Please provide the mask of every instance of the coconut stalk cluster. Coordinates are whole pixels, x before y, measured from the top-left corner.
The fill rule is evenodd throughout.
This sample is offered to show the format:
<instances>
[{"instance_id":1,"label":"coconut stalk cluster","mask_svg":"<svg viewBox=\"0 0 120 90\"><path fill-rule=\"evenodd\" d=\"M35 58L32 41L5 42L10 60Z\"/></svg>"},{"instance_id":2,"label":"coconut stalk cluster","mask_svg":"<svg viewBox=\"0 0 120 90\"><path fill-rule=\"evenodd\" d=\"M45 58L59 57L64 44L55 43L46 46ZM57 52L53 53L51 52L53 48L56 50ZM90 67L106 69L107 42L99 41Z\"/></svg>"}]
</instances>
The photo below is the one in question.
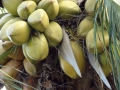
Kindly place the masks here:
<instances>
[{"instance_id":1,"label":"coconut stalk cluster","mask_svg":"<svg viewBox=\"0 0 120 90\"><path fill-rule=\"evenodd\" d=\"M2 0L2 4L4 8L8 11L8 13L1 16L0 23L0 40L3 42L0 42L0 56L4 56L2 55L9 51L8 55L3 59L0 60L0 65L2 66L0 70L0 76L2 80L6 83L12 83L12 81L5 80L7 79L5 78L13 79L15 80L17 76L20 72L19 71L24 68L27 73L31 76L28 80L30 82L30 78L34 78L35 82L38 83L35 77L39 77L37 73L36 65L47 58L49 54L50 48L54 48L59 47L59 46L62 42L63 36L63 32L61 24L57 22L57 18L59 18L63 20L68 20L72 18L72 17L79 16L82 12L82 11L76 0ZM85 9L88 14L79 23L78 28L77 26L76 36L75 38L81 37L82 38L86 41L86 45L87 51L93 54L95 54L94 34L94 9L96 2L96 0L87 0L85 3ZM106 76L110 75L111 69L109 68L105 68L106 66L110 67L109 63L105 57L104 52L103 44L106 46L104 47L108 47L109 39L108 31L106 29L102 30L101 26L98 26L98 34L96 38L97 40L97 49L99 54L100 52L100 62L102 63L103 71L104 71ZM70 44L72 48L76 61L80 70L82 74L84 73L87 66L87 61L84 54L85 53L79 43L74 40L70 40ZM62 56L58 56L60 63L61 68L65 74L69 76L71 78L75 79L79 78L79 76L74 69L72 65L69 64ZM31 87L23 86L23 90L32 90ZM103 42L102 36L103 34L105 42L103 43ZM10 87L8 87L13 89L10 90L17 90L11 87Z\"/></svg>"}]
</instances>

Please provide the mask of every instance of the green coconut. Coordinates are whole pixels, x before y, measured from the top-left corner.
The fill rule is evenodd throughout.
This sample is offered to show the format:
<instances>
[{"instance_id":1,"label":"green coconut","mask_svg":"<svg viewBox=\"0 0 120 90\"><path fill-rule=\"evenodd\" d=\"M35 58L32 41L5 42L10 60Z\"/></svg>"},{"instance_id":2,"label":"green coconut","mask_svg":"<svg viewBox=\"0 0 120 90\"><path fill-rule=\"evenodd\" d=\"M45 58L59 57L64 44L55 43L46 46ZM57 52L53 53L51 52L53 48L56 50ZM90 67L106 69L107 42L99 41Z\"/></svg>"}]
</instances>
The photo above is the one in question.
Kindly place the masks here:
<instances>
[{"instance_id":1,"label":"green coconut","mask_svg":"<svg viewBox=\"0 0 120 90\"><path fill-rule=\"evenodd\" d=\"M23 21L18 21L12 24L7 28L6 33L9 39L16 45L21 45L25 43L29 40L31 32L31 29L27 22Z\"/></svg>"},{"instance_id":2,"label":"green coconut","mask_svg":"<svg viewBox=\"0 0 120 90\"><path fill-rule=\"evenodd\" d=\"M75 3L71 1L67 0L63 1L62 0L59 4L59 12L58 16L64 19L69 19L74 16L78 14L80 11L81 13L81 10L79 6Z\"/></svg>"},{"instance_id":3,"label":"green coconut","mask_svg":"<svg viewBox=\"0 0 120 90\"><path fill-rule=\"evenodd\" d=\"M88 32L93 28L94 28L94 24L93 20L94 18L90 16L88 16L84 18L80 23L78 27L77 34L78 37L84 37L85 38Z\"/></svg>"},{"instance_id":4,"label":"green coconut","mask_svg":"<svg viewBox=\"0 0 120 90\"><path fill-rule=\"evenodd\" d=\"M44 9L46 12L50 20L54 20L57 16L59 11L59 5L57 1L58 0L43 0L41 1L40 1L37 8L40 9Z\"/></svg>"},{"instance_id":5,"label":"green coconut","mask_svg":"<svg viewBox=\"0 0 120 90\"><path fill-rule=\"evenodd\" d=\"M97 34L96 34L96 38L94 38L94 32L95 31L94 28L89 31L86 37L86 47L87 47L87 49L91 53L95 54L95 47L97 48L97 51L99 53L103 51L105 47L108 47L109 44L109 35L108 35L108 31L99 26L97 27L97 32L96 32ZM96 40L96 44L95 44L95 40ZM104 39L103 39L103 36L104 36ZM104 46L106 46L104 47ZM102 30L103 29L103 30Z\"/></svg>"},{"instance_id":6,"label":"green coconut","mask_svg":"<svg viewBox=\"0 0 120 90\"><path fill-rule=\"evenodd\" d=\"M22 21L22 19L18 17L14 18L5 23L1 29L0 39L3 41L9 41L9 39L7 35L6 36L6 31L9 26L17 21Z\"/></svg>"},{"instance_id":7,"label":"green coconut","mask_svg":"<svg viewBox=\"0 0 120 90\"><path fill-rule=\"evenodd\" d=\"M16 17L10 14L5 14L0 20L0 30L4 24L11 19L15 18Z\"/></svg>"},{"instance_id":8,"label":"green coconut","mask_svg":"<svg viewBox=\"0 0 120 90\"><path fill-rule=\"evenodd\" d=\"M50 46L55 46L59 45L59 44L62 40L63 36L63 32L61 26L56 22L52 21L52 23L51 21L48 27L44 33L48 41Z\"/></svg>"},{"instance_id":9,"label":"green coconut","mask_svg":"<svg viewBox=\"0 0 120 90\"><path fill-rule=\"evenodd\" d=\"M49 50L48 44L45 36L44 35L44 34L37 32L33 33L36 35L32 35L30 39L26 44L26 52L29 57L34 60L40 61L43 60L48 56Z\"/></svg>"},{"instance_id":10,"label":"green coconut","mask_svg":"<svg viewBox=\"0 0 120 90\"><path fill-rule=\"evenodd\" d=\"M24 1L22 0L2 0L3 7L11 14L17 16L18 16L17 9L18 5Z\"/></svg>"},{"instance_id":11,"label":"green coconut","mask_svg":"<svg viewBox=\"0 0 120 90\"><path fill-rule=\"evenodd\" d=\"M35 2L33 1L24 1L18 6L17 11L19 16L23 19L27 19L31 13L32 13L36 10L37 6Z\"/></svg>"},{"instance_id":12,"label":"green coconut","mask_svg":"<svg viewBox=\"0 0 120 90\"><path fill-rule=\"evenodd\" d=\"M47 28L49 25L49 19L47 13L42 9L38 9L34 11L28 18L28 22L31 26L32 27L36 30L41 31L39 32L44 32Z\"/></svg>"}]
</instances>

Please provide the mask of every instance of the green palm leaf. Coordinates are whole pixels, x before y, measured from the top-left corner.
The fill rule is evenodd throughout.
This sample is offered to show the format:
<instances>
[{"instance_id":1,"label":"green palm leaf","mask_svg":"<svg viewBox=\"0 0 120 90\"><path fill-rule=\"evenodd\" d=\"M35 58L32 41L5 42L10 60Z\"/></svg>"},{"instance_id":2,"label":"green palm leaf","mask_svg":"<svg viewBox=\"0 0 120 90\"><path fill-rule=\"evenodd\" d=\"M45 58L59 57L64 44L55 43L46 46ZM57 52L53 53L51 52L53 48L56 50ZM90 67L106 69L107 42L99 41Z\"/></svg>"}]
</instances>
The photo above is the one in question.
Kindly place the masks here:
<instances>
[{"instance_id":1,"label":"green palm leaf","mask_svg":"<svg viewBox=\"0 0 120 90\"><path fill-rule=\"evenodd\" d=\"M112 67L114 82L116 86L116 89L119 90L120 90L120 40L119 42L120 38L120 27L119 29L120 21L120 8L119 4L120 5L118 0L116 1L118 2L113 2L117 0L112 1L114 0L101 0L103 2L105 3L100 4L100 5L98 9L95 14L95 30L94 37L96 38L97 32L97 24L100 23L100 26L101 24L102 28L106 28L108 30L109 36L109 45L108 50L109 52L106 52L106 56L107 54L108 53L109 53L110 57L110 62ZM100 22L97 21L97 17L101 18L100 19ZM108 48L104 47L105 51L107 51L107 49ZM96 50L96 59L97 57L97 48ZM96 43L96 39L95 40L95 45ZM104 41L104 37L103 35L103 39ZM97 0L99 1L100 1L100 0ZM106 11L107 9L107 13Z\"/></svg>"}]
</instances>

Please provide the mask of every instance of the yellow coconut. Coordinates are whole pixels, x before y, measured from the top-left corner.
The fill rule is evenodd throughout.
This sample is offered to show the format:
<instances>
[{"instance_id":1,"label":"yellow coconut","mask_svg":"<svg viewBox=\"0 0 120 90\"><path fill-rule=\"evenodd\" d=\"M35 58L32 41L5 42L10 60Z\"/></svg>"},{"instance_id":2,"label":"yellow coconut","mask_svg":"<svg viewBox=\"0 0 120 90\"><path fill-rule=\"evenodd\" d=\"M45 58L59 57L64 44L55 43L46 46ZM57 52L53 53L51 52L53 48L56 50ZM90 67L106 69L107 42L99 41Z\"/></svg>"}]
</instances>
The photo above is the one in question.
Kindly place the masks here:
<instances>
[{"instance_id":1,"label":"yellow coconut","mask_svg":"<svg viewBox=\"0 0 120 90\"><path fill-rule=\"evenodd\" d=\"M50 20L54 20L57 16L59 11L59 5L57 1L58 0L43 0L41 1L40 1L37 8L40 9L44 9L46 12Z\"/></svg>"},{"instance_id":2,"label":"yellow coconut","mask_svg":"<svg viewBox=\"0 0 120 90\"><path fill-rule=\"evenodd\" d=\"M94 24L93 20L94 18L90 16L88 16L84 18L80 23L78 27L77 34L78 37L84 37L85 38L88 32L93 28L94 28Z\"/></svg>"},{"instance_id":3,"label":"yellow coconut","mask_svg":"<svg viewBox=\"0 0 120 90\"><path fill-rule=\"evenodd\" d=\"M3 7L11 14L17 16L18 16L17 9L18 5L24 1L22 0L2 0Z\"/></svg>"},{"instance_id":4,"label":"yellow coconut","mask_svg":"<svg viewBox=\"0 0 120 90\"><path fill-rule=\"evenodd\" d=\"M100 58L99 59L102 69L106 77L109 76L112 71L112 67L111 66L109 56L107 52L105 55L105 52L101 52L99 55ZM107 53L107 57L106 55Z\"/></svg>"},{"instance_id":5,"label":"yellow coconut","mask_svg":"<svg viewBox=\"0 0 120 90\"><path fill-rule=\"evenodd\" d=\"M24 19L27 19L31 13L35 11L37 7L36 3L33 1L24 1L18 6L17 11L19 16Z\"/></svg>"},{"instance_id":6,"label":"yellow coconut","mask_svg":"<svg viewBox=\"0 0 120 90\"><path fill-rule=\"evenodd\" d=\"M83 74L86 68L86 60L84 54L84 52L81 46L75 41L70 41L71 46L75 57L76 61L81 72ZM76 72L73 67L74 66L72 66L61 56L59 57L60 63L60 65L65 74L74 79L75 79L79 78L78 74Z\"/></svg>"},{"instance_id":7,"label":"yellow coconut","mask_svg":"<svg viewBox=\"0 0 120 90\"><path fill-rule=\"evenodd\" d=\"M0 20L0 30L4 24L11 19L15 18L16 17L10 14L5 14Z\"/></svg>"},{"instance_id":8,"label":"yellow coconut","mask_svg":"<svg viewBox=\"0 0 120 90\"><path fill-rule=\"evenodd\" d=\"M23 63L25 70L28 74L32 76L36 76L37 74L37 70L35 65L30 62L25 58L23 61Z\"/></svg>"},{"instance_id":9,"label":"yellow coconut","mask_svg":"<svg viewBox=\"0 0 120 90\"><path fill-rule=\"evenodd\" d=\"M86 44L87 50L91 53L95 54L95 46L96 48L98 53L102 52L106 46L107 48L109 44L109 38L108 31L99 26L97 27L96 38L94 38L95 33L94 35L95 32L93 31L95 31L94 28L89 31L86 37ZM95 45L95 41L96 39L96 43ZM104 40L103 38L104 35ZM103 30L103 34L102 32ZM105 42L104 43L104 41L105 41ZM105 46L105 47L104 48L104 46Z\"/></svg>"},{"instance_id":10,"label":"yellow coconut","mask_svg":"<svg viewBox=\"0 0 120 90\"><path fill-rule=\"evenodd\" d=\"M49 50L48 44L46 39L44 35L44 34L37 32L35 32L34 35L32 35L28 42L26 44L26 52L29 57L34 60L40 61L43 60L48 56Z\"/></svg>"},{"instance_id":11,"label":"yellow coconut","mask_svg":"<svg viewBox=\"0 0 120 90\"><path fill-rule=\"evenodd\" d=\"M33 64L35 65L39 63L39 61L34 60L29 57L26 52L26 44L23 44L22 46L22 50L24 55L26 59L27 60Z\"/></svg>"},{"instance_id":12,"label":"yellow coconut","mask_svg":"<svg viewBox=\"0 0 120 90\"><path fill-rule=\"evenodd\" d=\"M42 0L24 0L27 1L33 1L37 3L41 1Z\"/></svg>"},{"instance_id":13,"label":"yellow coconut","mask_svg":"<svg viewBox=\"0 0 120 90\"><path fill-rule=\"evenodd\" d=\"M49 19L47 13L42 9L38 9L32 13L28 18L28 23L35 29L41 32L44 32L47 28L49 25Z\"/></svg>"},{"instance_id":14,"label":"yellow coconut","mask_svg":"<svg viewBox=\"0 0 120 90\"><path fill-rule=\"evenodd\" d=\"M83 49L76 41L70 41L71 46L75 57L76 61L81 72L81 73L85 73L84 72L86 68L86 61Z\"/></svg>"},{"instance_id":15,"label":"yellow coconut","mask_svg":"<svg viewBox=\"0 0 120 90\"><path fill-rule=\"evenodd\" d=\"M21 45L25 43L29 40L31 32L31 28L30 27L26 21L18 21L12 24L7 28L6 33L9 39L16 45Z\"/></svg>"},{"instance_id":16,"label":"yellow coconut","mask_svg":"<svg viewBox=\"0 0 120 90\"><path fill-rule=\"evenodd\" d=\"M22 21L22 19L18 17L17 17L15 18L14 18L5 23L1 29L0 39L3 41L9 41L9 39L7 35L6 36L6 31L8 27L12 24L17 21Z\"/></svg>"},{"instance_id":17,"label":"yellow coconut","mask_svg":"<svg viewBox=\"0 0 120 90\"><path fill-rule=\"evenodd\" d=\"M85 2L85 6L84 4L86 12L92 15L94 15L95 10L97 10L100 4L101 0L96 1L98 0L88 0Z\"/></svg>"},{"instance_id":18,"label":"yellow coconut","mask_svg":"<svg viewBox=\"0 0 120 90\"><path fill-rule=\"evenodd\" d=\"M79 78L79 77L74 68L64 59L62 58L64 57L60 56L59 55L60 65L65 74L71 78L75 79Z\"/></svg>"},{"instance_id":19,"label":"yellow coconut","mask_svg":"<svg viewBox=\"0 0 120 90\"><path fill-rule=\"evenodd\" d=\"M94 13L94 11L95 5L97 1L95 0L87 0L85 3L85 8L86 12L90 13Z\"/></svg>"},{"instance_id":20,"label":"yellow coconut","mask_svg":"<svg viewBox=\"0 0 120 90\"><path fill-rule=\"evenodd\" d=\"M59 4L59 12L58 16L64 19L69 19L74 16L78 14L80 11L81 13L81 10L79 6L75 3L71 1L67 0L63 1L62 0Z\"/></svg>"},{"instance_id":21,"label":"yellow coconut","mask_svg":"<svg viewBox=\"0 0 120 90\"><path fill-rule=\"evenodd\" d=\"M69 0L67 1L72 1L77 4L78 3L77 0ZM57 0L59 4L61 1L66 1L64 0Z\"/></svg>"},{"instance_id":22,"label":"yellow coconut","mask_svg":"<svg viewBox=\"0 0 120 90\"><path fill-rule=\"evenodd\" d=\"M63 36L63 32L61 26L56 22L52 21L52 23L51 21L48 27L44 33L48 41L50 46L55 46L59 45L59 44L62 40Z\"/></svg>"}]
</instances>

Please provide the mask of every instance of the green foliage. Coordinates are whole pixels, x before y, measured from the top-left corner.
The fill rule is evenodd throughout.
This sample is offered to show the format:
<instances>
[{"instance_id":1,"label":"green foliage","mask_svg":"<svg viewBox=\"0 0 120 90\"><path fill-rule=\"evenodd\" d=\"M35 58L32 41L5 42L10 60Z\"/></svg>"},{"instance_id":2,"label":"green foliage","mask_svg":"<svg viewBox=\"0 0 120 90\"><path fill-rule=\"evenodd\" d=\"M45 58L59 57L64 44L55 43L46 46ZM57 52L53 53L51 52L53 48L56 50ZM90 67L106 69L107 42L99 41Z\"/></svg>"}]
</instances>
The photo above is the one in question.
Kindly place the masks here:
<instances>
[{"instance_id":1,"label":"green foliage","mask_svg":"<svg viewBox=\"0 0 120 90\"><path fill-rule=\"evenodd\" d=\"M120 40L119 42L120 38L120 27L119 29L120 21L120 6L117 4L112 0L101 0L102 1L98 9L95 14L95 26L94 24L95 30L94 37L96 38L97 32L97 28L98 24L102 26L102 28L106 28L108 30L109 36L109 47L105 48L107 47L104 47L104 43L103 46L106 53L106 57L108 57L107 54L108 53L110 58L110 62L112 67L113 72L114 82L116 86L116 89L119 90L120 90ZM97 57L97 48L96 50L96 59ZM98 21L98 16L101 19L99 20ZM95 40L95 45L96 43L96 39ZM103 35L103 39L104 41L104 37ZM99 1L101 1L99 0L97 0ZM99 21L101 22L98 22Z\"/></svg>"}]
</instances>

